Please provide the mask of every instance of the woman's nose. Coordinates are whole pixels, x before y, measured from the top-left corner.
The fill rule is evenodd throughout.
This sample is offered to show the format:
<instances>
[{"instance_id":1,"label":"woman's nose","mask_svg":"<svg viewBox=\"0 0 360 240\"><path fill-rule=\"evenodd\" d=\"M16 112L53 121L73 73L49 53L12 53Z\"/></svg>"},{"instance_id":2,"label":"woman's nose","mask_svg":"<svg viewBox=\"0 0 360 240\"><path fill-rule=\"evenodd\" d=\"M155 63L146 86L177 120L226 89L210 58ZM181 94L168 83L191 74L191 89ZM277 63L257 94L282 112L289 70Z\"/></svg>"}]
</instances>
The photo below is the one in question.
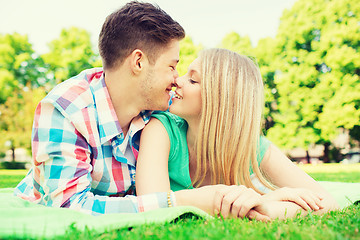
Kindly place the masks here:
<instances>
[{"instance_id":1,"label":"woman's nose","mask_svg":"<svg viewBox=\"0 0 360 240\"><path fill-rule=\"evenodd\" d=\"M180 87L180 89L183 85L183 80L184 76L176 78L175 83L177 86L178 87Z\"/></svg>"}]
</instances>

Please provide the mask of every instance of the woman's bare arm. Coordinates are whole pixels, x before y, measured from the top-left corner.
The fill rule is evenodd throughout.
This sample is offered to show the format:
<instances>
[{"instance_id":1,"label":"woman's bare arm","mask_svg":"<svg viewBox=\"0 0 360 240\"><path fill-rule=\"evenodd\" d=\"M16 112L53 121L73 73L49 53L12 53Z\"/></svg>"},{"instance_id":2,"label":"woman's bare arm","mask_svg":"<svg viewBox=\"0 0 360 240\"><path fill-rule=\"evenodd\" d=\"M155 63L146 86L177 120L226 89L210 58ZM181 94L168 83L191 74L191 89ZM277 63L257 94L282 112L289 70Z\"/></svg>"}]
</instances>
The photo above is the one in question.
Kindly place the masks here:
<instances>
[{"instance_id":1,"label":"woman's bare arm","mask_svg":"<svg viewBox=\"0 0 360 240\"><path fill-rule=\"evenodd\" d=\"M315 214L319 214L333 210L338 209L339 206L335 199L317 182L302 170L299 168L289 159L275 146L271 144L262 161L260 167L271 183L279 187L300 188L307 189L312 191L321 197L321 204L323 208L316 211L315 210ZM288 213L291 212L297 212L297 210L301 208L297 204L293 204L294 210L288 209ZM293 205L286 203L287 209Z\"/></svg>"},{"instance_id":2,"label":"woman's bare arm","mask_svg":"<svg viewBox=\"0 0 360 240\"><path fill-rule=\"evenodd\" d=\"M165 128L159 120L153 117L143 130L141 135L139 153L137 161L136 174L136 189L137 195L142 195L157 192L166 192L170 190L170 184L168 170L168 160L170 148L170 142L169 137Z\"/></svg>"}]
</instances>

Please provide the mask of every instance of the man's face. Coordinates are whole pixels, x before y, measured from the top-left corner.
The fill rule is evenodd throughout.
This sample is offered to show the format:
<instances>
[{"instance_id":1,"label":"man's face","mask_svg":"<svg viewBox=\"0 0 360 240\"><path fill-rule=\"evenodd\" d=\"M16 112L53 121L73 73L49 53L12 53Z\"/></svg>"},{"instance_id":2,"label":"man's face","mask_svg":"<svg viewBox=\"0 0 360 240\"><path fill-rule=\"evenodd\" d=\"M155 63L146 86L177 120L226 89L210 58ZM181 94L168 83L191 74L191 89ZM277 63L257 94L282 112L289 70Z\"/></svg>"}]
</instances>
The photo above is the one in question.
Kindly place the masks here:
<instances>
[{"instance_id":1,"label":"man's face","mask_svg":"<svg viewBox=\"0 0 360 240\"><path fill-rule=\"evenodd\" d=\"M141 88L142 89L141 94L145 99L145 106L144 110L166 110L168 107L168 103L170 99L169 93L178 75L176 68L177 64L179 60L179 40L174 40L169 43L167 48L162 52L156 60L155 64L150 64L145 78L144 83Z\"/></svg>"}]
</instances>

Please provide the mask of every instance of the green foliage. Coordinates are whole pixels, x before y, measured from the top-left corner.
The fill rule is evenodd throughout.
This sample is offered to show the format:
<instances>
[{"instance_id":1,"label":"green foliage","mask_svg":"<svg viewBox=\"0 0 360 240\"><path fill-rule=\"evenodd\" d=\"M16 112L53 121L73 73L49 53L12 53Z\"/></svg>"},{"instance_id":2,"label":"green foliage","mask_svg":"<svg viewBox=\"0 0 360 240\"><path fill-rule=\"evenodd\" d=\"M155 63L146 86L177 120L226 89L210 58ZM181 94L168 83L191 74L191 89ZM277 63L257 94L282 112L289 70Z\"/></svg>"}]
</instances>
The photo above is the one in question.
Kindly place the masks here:
<instances>
[{"instance_id":1,"label":"green foliage","mask_svg":"<svg viewBox=\"0 0 360 240\"><path fill-rule=\"evenodd\" d=\"M268 132L268 136L272 141L286 149L290 149L297 146L306 149L313 143L330 143L338 134L338 128L344 128L350 130L359 125L360 119L360 55L359 51L360 41L360 30L359 26L360 12L360 2L349 0L298 0L292 9L284 12L276 39L276 46L271 54L274 63L269 72L274 73L273 84L278 95L272 104L278 110L271 115L275 124Z\"/></svg>"},{"instance_id":2,"label":"green foliage","mask_svg":"<svg viewBox=\"0 0 360 240\"><path fill-rule=\"evenodd\" d=\"M234 32L231 32L224 37L220 45L218 46L221 48L225 48L243 55L254 57L254 50L251 43L250 38L247 36L241 37L238 33Z\"/></svg>"},{"instance_id":3,"label":"green foliage","mask_svg":"<svg viewBox=\"0 0 360 240\"><path fill-rule=\"evenodd\" d=\"M2 136L0 139L0 147L5 146L5 142L10 142L10 149L14 152L15 148L19 148L20 147L28 149L30 152L31 143L31 139L32 125L35 109L38 103L45 95L45 90L42 88L32 89L28 88L24 91L20 92L15 92L14 95L7 98L5 103L0 105L0 136Z\"/></svg>"},{"instance_id":4,"label":"green foliage","mask_svg":"<svg viewBox=\"0 0 360 240\"><path fill-rule=\"evenodd\" d=\"M277 46L275 39L269 37L269 38L260 39L254 51L254 55L258 62L263 79L265 88L265 107L264 112L265 126L265 130L269 129L275 124L274 119L274 114L278 113L277 103L279 96L276 85L274 81L274 77L277 69L276 68L277 64L276 64L278 60L275 55L275 51Z\"/></svg>"},{"instance_id":5,"label":"green foliage","mask_svg":"<svg viewBox=\"0 0 360 240\"><path fill-rule=\"evenodd\" d=\"M25 169L25 162L17 162L13 161L9 162L7 161L3 161L5 162L1 162L0 167L0 168L5 169Z\"/></svg>"},{"instance_id":6,"label":"green foliage","mask_svg":"<svg viewBox=\"0 0 360 240\"><path fill-rule=\"evenodd\" d=\"M14 91L24 88L25 86L32 87L38 87L48 82L45 74L46 70L43 60L34 51L31 44L29 43L26 35L21 35L17 33L12 34L5 34L7 35L0 34L0 104L4 103L7 97L11 96Z\"/></svg>"},{"instance_id":7,"label":"green foliage","mask_svg":"<svg viewBox=\"0 0 360 240\"><path fill-rule=\"evenodd\" d=\"M99 62L98 56L93 52L90 38L90 34L85 30L74 27L70 27L72 28L62 30L59 38L54 40L49 43L50 52L43 55L42 56L45 62L49 65L51 73L53 73L57 83L58 83L77 75L82 71L86 69L91 68L95 65L98 66Z\"/></svg>"},{"instance_id":8,"label":"green foliage","mask_svg":"<svg viewBox=\"0 0 360 240\"><path fill-rule=\"evenodd\" d=\"M185 75L188 69L188 68L192 61L193 61L197 58L198 54L203 48L201 45L195 46L191 38L187 35L180 43L180 60L177 66L177 70L180 76Z\"/></svg>"}]
</instances>

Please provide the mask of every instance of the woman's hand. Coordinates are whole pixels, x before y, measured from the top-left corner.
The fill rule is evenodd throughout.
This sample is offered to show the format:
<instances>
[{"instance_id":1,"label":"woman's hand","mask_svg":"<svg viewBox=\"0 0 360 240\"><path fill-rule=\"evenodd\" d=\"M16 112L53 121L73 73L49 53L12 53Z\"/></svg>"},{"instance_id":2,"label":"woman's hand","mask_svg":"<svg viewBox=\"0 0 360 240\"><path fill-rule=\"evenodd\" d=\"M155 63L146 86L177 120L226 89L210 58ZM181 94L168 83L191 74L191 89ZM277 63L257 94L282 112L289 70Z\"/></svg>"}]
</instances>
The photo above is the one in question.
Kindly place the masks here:
<instances>
[{"instance_id":1,"label":"woman's hand","mask_svg":"<svg viewBox=\"0 0 360 240\"><path fill-rule=\"evenodd\" d=\"M246 216L252 219L263 221L269 221L270 218L252 209L256 206L264 204L263 203L261 196L253 190L244 186L229 186L218 184L220 185L210 185L192 189L176 191L175 194L178 207L179 206L195 206L205 211L210 214L213 214L217 216L221 213L224 218L233 217L239 217L243 218ZM261 210L265 211L263 206Z\"/></svg>"},{"instance_id":2,"label":"woman's hand","mask_svg":"<svg viewBox=\"0 0 360 240\"><path fill-rule=\"evenodd\" d=\"M275 190L262 196L264 201L266 202L273 201L286 201L293 202L297 204L305 210L313 210L315 211L323 208L321 201L323 197L316 193L308 189L302 188L294 188L284 187Z\"/></svg>"},{"instance_id":3,"label":"woman's hand","mask_svg":"<svg viewBox=\"0 0 360 240\"><path fill-rule=\"evenodd\" d=\"M295 203L305 209L309 208L316 210L316 204L319 209L313 213L316 214L322 214L331 210L339 209L339 205L333 196L316 181L297 166L287 157L284 154L279 148L271 144L264 157L260 165L260 169L266 176L268 181L274 185L280 187L287 187L296 189L300 188L312 191L312 194L304 193L297 192L296 195L301 196L294 199L289 193L283 194L285 195L280 194L282 199L287 199L294 202L281 202L283 203ZM321 203L319 206L318 203L317 197L321 199ZM315 193L315 197L311 195ZM303 204L305 200L306 204ZM290 204L283 204L288 205Z\"/></svg>"},{"instance_id":4,"label":"woman's hand","mask_svg":"<svg viewBox=\"0 0 360 240\"><path fill-rule=\"evenodd\" d=\"M232 186L224 186L218 189L215 194L214 201L214 214L216 215L221 214L225 218L231 217L238 218L243 218L250 215L252 219L258 219L256 220L267 221L271 219L267 216L262 214L252 209L263 204L263 200L261 195L253 190L242 185L238 186L234 185Z\"/></svg>"}]
</instances>

